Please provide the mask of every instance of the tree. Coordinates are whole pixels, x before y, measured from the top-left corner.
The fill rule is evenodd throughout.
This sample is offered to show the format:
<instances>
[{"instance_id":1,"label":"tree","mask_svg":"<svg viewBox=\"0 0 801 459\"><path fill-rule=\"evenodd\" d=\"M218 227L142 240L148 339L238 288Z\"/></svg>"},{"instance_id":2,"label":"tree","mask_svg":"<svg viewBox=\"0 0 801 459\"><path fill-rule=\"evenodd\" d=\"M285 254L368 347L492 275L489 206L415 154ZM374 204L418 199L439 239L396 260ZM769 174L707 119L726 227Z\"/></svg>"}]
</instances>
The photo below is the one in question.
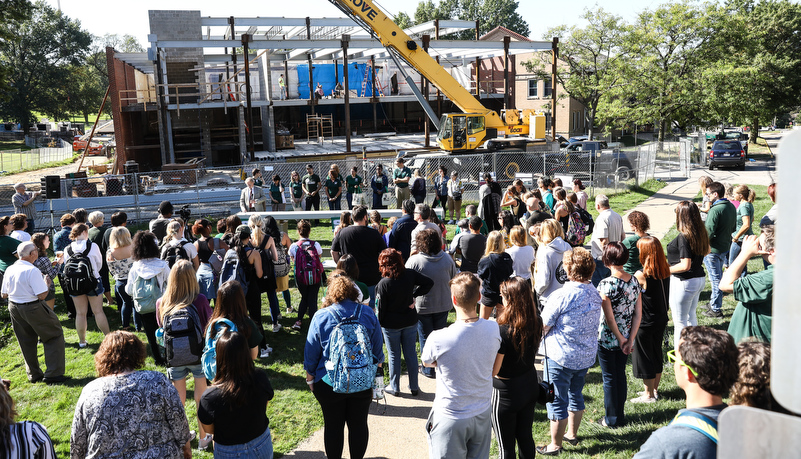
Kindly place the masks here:
<instances>
[{"instance_id":1,"label":"tree","mask_svg":"<svg viewBox=\"0 0 801 459\"><path fill-rule=\"evenodd\" d=\"M456 19L474 21L479 20L479 35L483 35L498 26L503 26L524 36L529 36L530 30L527 23L517 11L519 3L513 0L441 0L438 4L434 4L433 0L421 0L415 12L415 24L419 24L437 19ZM475 39L475 32L469 30L456 33L456 39Z\"/></svg>"},{"instance_id":2,"label":"tree","mask_svg":"<svg viewBox=\"0 0 801 459\"><path fill-rule=\"evenodd\" d=\"M707 5L695 6L685 1L680 3L665 4L652 11L647 10L641 13L625 37L622 51L628 58L620 60L620 79L627 84L618 86L610 96L619 98L629 103L609 104L615 111L605 112L605 116L642 123L656 122L659 130L659 142L663 141L669 121L674 121L683 126L696 119L702 108L700 90L704 83L701 77L702 69L709 65L711 56L709 42L716 32Z\"/></svg>"},{"instance_id":3,"label":"tree","mask_svg":"<svg viewBox=\"0 0 801 459\"><path fill-rule=\"evenodd\" d=\"M394 22L402 29L406 29L414 25L412 19L404 12L400 12L395 15Z\"/></svg>"},{"instance_id":4,"label":"tree","mask_svg":"<svg viewBox=\"0 0 801 459\"><path fill-rule=\"evenodd\" d=\"M29 130L30 124L36 121L32 112L39 112L56 120L67 113L67 98L63 83L69 80L71 65L80 65L91 42L91 35L81 29L78 22L70 19L40 0L35 6L30 18L20 22L14 40L0 41L0 67L9 68L8 85L0 86L0 116L21 123L26 134Z\"/></svg>"},{"instance_id":5,"label":"tree","mask_svg":"<svg viewBox=\"0 0 801 459\"><path fill-rule=\"evenodd\" d=\"M559 63L556 77L558 85L565 89L561 98L570 97L587 107L586 117L589 127L588 137L592 140L598 121L599 108L604 100L608 100L610 91L620 85L621 74L617 70L618 61L621 57L621 46L626 27L621 18L599 8L594 11L587 9L581 17L589 23L584 27L568 27L563 25L548 30L544 37L559 37ZM541 78L551 78L551 53L538 53L532 60L523 63L530 72L534 72Z\"/></svg>"},{"instance_id":6,"label":"tree","mask_svg":"<svg viewBox=\"0 0 801 459\"><path fill-rule=\"evenodd\" d=\"M801 28L801 5L784 0L754 3L749 1L733 3L719 12L726 24L715 43L718 54L718 61L704 69L703 76L705 83L703 93L706 109L712 120L751 126L750 142L755 143L760 126L772 122L773 118L788 112L801 104L801 36L797 33Z\"/></svg>"}]
</instances>

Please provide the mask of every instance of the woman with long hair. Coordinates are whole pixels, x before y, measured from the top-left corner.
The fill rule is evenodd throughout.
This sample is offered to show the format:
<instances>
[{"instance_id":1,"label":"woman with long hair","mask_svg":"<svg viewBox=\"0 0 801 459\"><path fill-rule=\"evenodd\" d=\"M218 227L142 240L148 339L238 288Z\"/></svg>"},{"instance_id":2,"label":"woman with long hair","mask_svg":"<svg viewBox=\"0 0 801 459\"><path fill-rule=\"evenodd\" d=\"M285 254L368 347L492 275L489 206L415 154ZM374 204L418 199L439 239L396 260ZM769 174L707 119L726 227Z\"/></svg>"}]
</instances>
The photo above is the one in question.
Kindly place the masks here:
<instances>
[{"instance_id":1,"label":"woman with long hair","mask_svg":"<svg viewBox=\"0 0 801 459\"><path fill-rule=\"evenodd\" d=\"M142 370L147 354L143 342L131 332L116 331L106 336L94 357L97 378L85 386L75 407L70 442L70 458L99 457L139 457L177 459L191 457L191 441L194 437L189 428L185 411L177 392L162 372Z\"/></svg>"},{"instance_id":2,"label":"woman with long hair","mask_svg":"<svg viewBox=\"0 0 801 459\"><path fill-rule=\"evenodd\" d=\"M341 197L343 190L343 179L341 175L337 164L331 164L329 171L324 183L324 189L327 197L329 209L332 210L341 210Z\"/></svg>"},{"instance_id":3,"label":"woman with long hair","mask_svg":"<svg viewBox=\"0 0 801 459\"><path fill-rule=\"evenodd\" d=\"M647 232L650 228L650 222L649 217L644 213L636 210L629 213L627 218L630 226L633 230L634 234L625 238L622 242L629 252L629 259L623 267L624 271L632 275L643 269L640 259L638 247L638 241L642 238L648 236Z\"/></svg>"},{"instance_id":4,"label":"woman with long hair","mask_svg":"<svg viewBox=\"0 0 801 459\"><path fill-rule=\"evenodd\" d=\"M10 381L4 379L0 384L0 456L5 458L26 459L57 459L52 441L45 427L34 421L28 421L16 422L17 413L15 409L14 402L9 392Z\"/></svg>"},{"instance_id":5,"label":"woman with long hair","mask_svg":"<svg viewBox=\"0 0 801 459\"><path fill-rule=\"evenodd\" d=\"M401 355L402 351L408 372L410 393L414 396L419 395L418 374L418 364L416 350L418 316L415 307L415 298L429 293L434 284L433 280L413 270L405 268L400 252L391 248L382 251L379 257L379 267L382 277L376 287L376 307L388 353L390 384L384 391L392 395L400 395Z\"/></svg>"},{"instance_id":6,"label":"woman with long hair","mask_svg":"<svg viewBox=\"0 0 801 459\"><path fill-rule=\"evenodd\" d=\"M278 258L276 246L279 242L265 231L265 222L261 215L254 214L249 217L248 224L251 231L251 236L250 245L267 256L261 256L263 276L259 278L258 285L260 289L261 293L266 293L268 298L272 328L273 333L281 330L283 326L279 323L280 315L280 310L277 295L277 284L273 265Z\"/></svg>"},{"instance_id":7,"label":"woman with long hair","mask_svg":"<svg viewBox=\"0 0 801 459\"><path fill-rule=\"evenodd\" d=\"M176 218L167 225L167 232L162 244L161 251L161 258L166 259L169 250L176 247L180 247L185 251L188 258L196 271L200 266L200 262L197 249L194 245L185 239L184 234L184 223L180 218Z\"/></svg>"},{"instance_id":8,"label":"woman with long hair","mask_svg":"<svg viewBox=\"0 0 801 459\"><path fill-rule=\"evenodd\" d=\"M369 299L369 293L368 286L364 283L357 280L360 274L358 264L356 258L351 254L343 254L340 258L336 265L337 270L341 270L349 277L353 280L361 293L361 302L365 299Z\"/></svg>"},{"instance_id":9,"label":"woman with long hair","mask_svg":"<svg viewBox=\"0 0 801 459\"><path fill-rule=\"evenodd\" d=\"M511 211L505 210L501 210L498 215L498 219L501 233L503 237L504 242L507 247L511 246L511 243L509 237L512 229L515 225L519 225L519 219L516 219L514 215Z\"/></svg>"},{"instance_id":10,"label":"woman with long hair","mask_svg":"<svg viewBox=\"0 0 801 459\"><path fill-rule=\"evenodd\" d=\"M190 261L179 259L171 269L166 288L163 295L157 302L157 317L159 326L163 327L170 320L170 316L183 309L189 308L195 312L201 323L197 323L201 330L205 330L212 314L208 300L200 291L195 272ZM206 388L206 380L200 359L198 357L198 363L176 367L168 366L166 370L166 374L178 391L182 405L185 404L187 387L186 378L191 372L195 386L194 393L196 405L199 405L200 398ZM200 438L197 445L200 450L205 450L211 442L212 438L211 433L207 434L199 420ZM181 356L177 355L173 357L189 360L189 356Z\"/></svg>"},{"instance_id":11,"label":"woman with long hair","mask_svg":"<svg viewBox=\"0 0 801 459\"><path fill-rule=\"evenodd\" d=\"M572 191L576 195L577 201L576 205L582 209L586 210L586 205L588 196L585 191L585 187L580 179L574 179L572 183L573 184Z\"/></svg>"},{"instance_id":12,"label":"woman with long hair","mask_svg":"<svg viewBox=\"0 0 801 459\"><path fill-rule=\"evenodd\" d=\"M340 220L338 225L334 229L334 237L338 236L339 231L353 224L351 215L351 211L343 211L340 216Z\"/></svg>"},{"instance_id":13,"label":"woman with long hair","mask_svg":"<svg viewBox=\"0 0 801 459\"><path fill-rule=\"evenodd\" d=\"M268 215L264 217L264 232L272 237L276 251L276 257L274 263L275 269L274 269L276 284L276 293L282 293L286 306L286 313L291 315L294 311L291 305L291 296L289 290L289 257L289 249L292 245L292 241L286 232L280 230L277 222L274 217ZM279 266L282 261L286 264L287 274L283 276L278 275ZM280 311L278 315L280 317Z\"/></svg>"},{"instance_id":14,"label":"woman with long hair","mask_svg":"<svg viewBox=\"0 0 801 459\"><path fill-rule=\"evenodd\" d=\"M526 207L522 196L527 192L522 180L516 179L507 189L503 196L501 204L502 207L510 206L511 211L516 220L520 220L526 211Z\"/></svg>"},{"instance_id":15,"label":"woman with long hair","mask_svg":"<svg viewBox=\"0 0 801 459\"><path fill-rule=\"evenodd\" d=\"M237 330L244 335L248 343L251 357L254 361L258 357L259 351L258 347L263 337L254 321L249 317L246 305L245 298L241 285L238 281L230 280L221 285L217 291L217 297L211 318L209 320L208 329L212 329L217 326L220 319L227 319L235 325Z\"/></svg>"},{"instance_id":16,"label":"woman with long hair","mask_svg":"<svg viewBox=\"0 0 801 459\"><path fill-rule=\"evenodd\" d=\"M480 314L483 319L489 319L495 306L501 302L499 290L502 282L513 274L513 261L510 255L504 251L506 247L503 235L498 231L492 231L488 236L484 255L479 262L478 267L477 275L481 281L481 301Z\"/></svg>"},{"instance_id":17,"label":"woman with long hair","mask_svg":"<svg viewBox=\"0 0 801 459\"><path fill-rule=\"evenodd\" d=\"M358 292L351 279L341 275L336 277L334 274L329 278L325 304L329 304L313 316L307 336L304 352L304 368L306 372L306 381L321 407L325 423L324 435L325 453L328 458L341 458L344 445L344 426L348 425L350 459L362 459L367 449L369 434L367 420L369 408L372 400L372 389L346 394L334 392L331 384L327 381L325 363L329 360L331 348L328 344L333 330L339 322L338 317L353 317L359 309L358 321L366 330L370 339L373 363L380 366L384 359L382 335L379 322L372 309L356 302Z\"/></svg>"},{"instance_id":18,"label":"woman with long hair","mask_svg":"<svg viewBox=\"0 0 801 459\"><path fill-rule=\"evenodd\" d=\"M674 348L678 348L681 331L684 327L697 325L697 319L696 310L701 292L705 285L704 256L710 252L709 237L705 226L701 219L699 210L695 203L688 201L682 201L677 204L676 211L676 227L679 234L667 246L667 258L670 265L670 271L672 276L668 298L674 324Z\"/></svg>"},{"instance_id":19,"label":"woman with long hair","mask_svg":"<svg viewBox=\"0 0 801 459\"><path fill-rule=\"evenodd\" d=\"M732 235L732 242L730 248L728 260L728 264L731 265L737 257L741 251L743 238L748 235L753 235L752 224L754 220L754 209L753 202L755 198L755 193L746 185L739 185L733 189L733 197L741 203L737 209L737 217L738 225ZM747 263L742 272L740 278L744 277L748 274Z\"/></svg>"},{"instance_id":20,"label":"woman with long hair","mask_svg":"<svg viewBox=\"0 0 801 459\"><path fill-rule=\"evenodd\" d=\"M22 242L10 236L13 230L13 224L11 221L9 216L3 216L0 220L0 282L1 282L6 269L12 264L17 261L16 252L17 246Z\"/></svg>"},{"instance_id":21,"label":"woman with long hair","mask_svg":"<svg viewBox=\"0 0 801 459\"><path fill-rule=\"evenodd\" d=\"M130 270L133 264L133 242L129 230L123 226L119 226L110 229L109 243L109 247L105 255L109 270L115 280L115 289L116 297L120 299L122 303L120 308L121 318L121 326L123 330L132 331L130 326L132 314L135 327L138 331L142 329L141 319L134 309L134 304L133 299L126 291L126 287L128 280Z\"/></svg>"},{"instance_id":22,"label":"woman with long hair","mask_svg":"<svg viewBox=\"0 0 801 459\"><path fill-rule=\"evenodd\" d=\"M604 318L599 327L598 358L602 372L604 395L605 415L600 423L605 427L622 427L626 422L624 411L627 391L626 363L634 345L634 341L638 333L642 315L641 288L636 278L622 270L628 258L628 250L619 242L611 242L605 246L602 260L605 266L611 271L611 275L600 282L597 288L602 300Z\"/></svg>"},{"instance_id":23,"label":"woman with long hair","mask_svg":"<svg viewBox=\"0 0 801 459\"><path fill-rule=\"evenodd\" d=\"M164 291L168 277L170 273L170 269L166 261L160 259L157 238L151 231L138 231L133 237L133 251L132 255L134 262L130 269L126 286L126 293L133 297L135 292L134 288L139 279L147 282L155 278L159 293ZM158 327L155 309L147 312L142 311L134 298L134 306L139 315L156 365L165 366L166 362L160 350L155 334Z\"/></svg>"},{"instance_id":24,"label":"woman with long hair","mask_svg":"<svg viewBox=\"0 0 801 459\"><path fill-rule=\"evenodd\" d=\"M232 215L225 218L225 232L221 238L224 243L230 247L232 246L232 240L235 234L237 228L242 225L241 219L236 215Z\"/></svg>"},{"instance_id":25,"label":"woman with long hair","mask_svg":"<svg viewBox=\"0 0 801 459\"><path fill-rule=\"evenodd\" d=\"M516 226L511 229L510 238L511 246L507 247L506 252L509 253L513 261L514 275L526 279L531 279L531 267L535 258L535 251L533 247L527 244L526 231L522 226Z\"/></svg>"},{"instance_id":26,"label":"woman with long hair","mask_svg":"<svg viewBox=\"0 0 801 459\"><path fill-rule=\"evenodd\" d=\"M668 305L667 298L670 286L670 268L660 241L656 237L646 236L638 240L637 245L642 270L634 273L642 288L642 317L639 329L632 350L632 368L634 377L643 380L645 391L639 394L637 398L631 400L632 403L653 403L657 398L657 393L663 369L662 343L666 326L668 322Z\"/></svg>"},{"instance_id":27,"label":"woman with long hair","mask_svg":"<svg viewBox=\"0 0 801 459\"><path fill-rule=\"evenodd\" d=\"M536 262L534 274L534 287L541 305L546 305L550 295L564 286L568 279L562 263L563 254L572 248L565 240L562 226L555 219L548 219L539 224L539 233L537 239L538 249L536 253Z\"/></svg>"},{"instance_id":28,"label":"woman with long hair","mask_svg":"<svg viewBox=\"0 0 801 459\"><path fill-rule=\"evenodd\" d=\"M94 277L97 283L97 287L87 294L74 295L70 293L76 309L76 330L78 335L80 348L86 347L87 313L90 306L98 328L106 335L110 332L108 322L103 309L103 285L100 279L99 271L102 265L102 254L99 246L88 240L88 226L82 223L74 226L70 234L70 238L73 242L65 249L63 260L65 264L73 256L84 252L90 246L88 257L91 264Z\"/></svg>"},{"instance_id":29,"label":"woman with long hair","mask_svg":"<svg viewBox=\"0 0 801 459\"><path fill-rule=\"evenodd\" d=\"M381 214L376 210L372 210L369 215L370 219L370 226L374 229L379 232L379 235L384 236L388 230L387 226L382 223L383 220Z\"/></svg>"},{"instance_id":30,"label":"woman with long hair","mask_svg":"<svg viewBox=\"0 0 801 459\"><path fill-rule=\"evenodd\" d=\"M251 247L251 231L248 225L240 225L235 232L229 252L233 250L244 268L245 279L248 286L247 290L244 294L249 316L257 326L259 331L262 335L262 340L259 346L260 347L259 358L267 358L272 350L268 345L262 321L261 291L256 280L263 276L263 269L260 255Z\"/></svg>"},{"instance_id":31,"label":"woman with long hair","mask_svg":"<svg viewBox=\"0 0 801 459\"><path fill-rule=\"evenodd\" d=\"M564 233L567 234L571 214L575 211L575 207L571 201L567 199L567 191L563 188L558 188L553 192L556 200L554 212L554 217L561 225Z\"/></svg>"},{"instance_id":32,"label":"woman with long hair","mask_svg":"<svg viewBox=\"0 0 801 459\"><path fill-rule=\"evenodd\" d=\"M228 248L227 244L219 239L211 237L212 225L207 219L198 219L192 227L192 232L198 239L193 243L198 254L199 265L196 275L198 283L200 287L200 293L210 300L215 299L216 295L218 280L218 275L214 270L211 264L212 257L219 257L220 251L225 252Z\"/></svg>"},{"instance_id":33,"label":"woman with long hair","mask_svg":"<svg viewBox=\"0 0 801 459\"><path fill-rule=\"evenodd\" d=\"M304 285L296 282L298 290L301 296L298 311L297 321L293 324L292 328L296 330L300 330L302 325L302 317L308 312L311 319L317 311L318 296L320 287L320 283L309 285ZM319 257L322 253L322 249L319 243L309 239L311 229L311 225L308 220L302 219L297 223L297 229L299 236L299 240L290 246L289 254L294 264L298 250L313 250Z\"/></svg>"},{"instance_id":34,"label":"woman with long hair","mask_svg":"<svg viewBox=\"0 0 801 459\"><path fill-rule=\"evenodd\" d=\"M31 239L37 249L39 257L33 263L40 271L44 277L48 287L48 295L44 300L52 309L55 304L55 287L54 280L58 275L58 270L55 266L55 263L51 261L47 255L47 250L50 245L50 239L48 235L44 233L34 233Z\"/></svg>"},{"instance_id":35,"label":"woman with long hair","mask_svg":"<svg viewBox=\"0 0 801 459\"><path fill-rule=\"evenodd\" d=\"M535 445L532 434L532 428L539 385L535 365L536 356L542 335L542 323L534 303L530 282L520 277L512 277L501 284L500 292L503 306L499 308L498 320L501 336L501 345L493 370L492 425L499 443L500 457L515 458L515 444L519 449L519 458L535 458Z\"/></svg>"},{"instance_id":36,"label":"woman with long hair","mask_svg":"<svg viewBox=\"0 0 801 459\"><path fill-rule=\"evenodd\" d=\"M273 445L266 410L268 403L274 397L274 392L266 372L256 368L248 350L248 339L243 332L235 331L227 331L218 338L216 344L217 371L212 385L202 393L198 407L198 418L204 430L214 435L214 457L219 458L238 458L269 459L273 457Z\"/></svg>"}]
</instances>

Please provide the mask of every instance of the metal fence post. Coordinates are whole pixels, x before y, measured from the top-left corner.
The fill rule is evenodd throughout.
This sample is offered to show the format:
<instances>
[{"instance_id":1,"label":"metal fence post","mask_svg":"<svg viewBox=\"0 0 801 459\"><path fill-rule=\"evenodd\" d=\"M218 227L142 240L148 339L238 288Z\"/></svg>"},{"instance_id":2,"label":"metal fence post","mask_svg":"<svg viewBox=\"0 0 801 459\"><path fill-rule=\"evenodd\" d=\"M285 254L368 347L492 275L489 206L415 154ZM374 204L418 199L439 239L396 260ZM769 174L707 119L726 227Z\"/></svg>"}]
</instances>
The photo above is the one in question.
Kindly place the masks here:
<instances>
[{"instance_id":1,"label":"metal fence post","mask_svg":"<svg viewBox=\"0 0 801 459\"><path fill-rule=\"evenodd\" d=\"M137 223L141 223L141 217L140 206L138 201L139 193L139 180L138 173L132 173L134 193L134 197L136 209L136 215L137 215L136 219Z\"/></svg>"},{"instance_id":2,"label":"metal fence post","mask_svg":"<svg viewBox=\"0 0 801 459\"><path fill-rule=\"evenodd\" d=\"M198 169L194 169L195 177L195 182L194 186L196 193L196 199L198 211L199 211L200 207L199 185L199 173Z\"/></svg>"}]
</instances>

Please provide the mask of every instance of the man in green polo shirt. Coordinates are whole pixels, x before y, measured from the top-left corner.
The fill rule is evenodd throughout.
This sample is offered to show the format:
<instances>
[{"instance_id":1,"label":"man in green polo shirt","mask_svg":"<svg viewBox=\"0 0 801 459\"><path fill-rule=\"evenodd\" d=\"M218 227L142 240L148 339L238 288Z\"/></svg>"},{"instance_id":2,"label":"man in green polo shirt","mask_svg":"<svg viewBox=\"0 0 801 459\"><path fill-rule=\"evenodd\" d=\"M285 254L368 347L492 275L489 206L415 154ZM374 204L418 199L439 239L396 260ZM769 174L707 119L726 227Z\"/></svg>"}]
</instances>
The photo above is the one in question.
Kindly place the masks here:
<instances>
[{"instance_id":1,"label":"man in green polo shirt","mask_svg":"<svg viewBox=\"0 0 801 459\"><path fill-rule=\"evenodd\" d=\"M353 195L356 194L360 195L362 192L363 178L358 175L358 169L355 165L350 171L350 175L346 177L346 199L349 209L353 210ZM359 205L363 205L364 203L360 201Z\"/></svg>"},{"instance_id":2,"label":"man in green polo shirt","mask_svg":"<svg viewBox=\"0 0 801 459\"><path fill-rule=\"evenodd\" d=\"M319 210L320 202L319 190L321 185L321 181L319 176L314 171L312 164L307 164L306 169L307 173L302 177L302 188L306 195L305 210L309 212L312 208L316 211Z\"/></svg>"},{"instance_id":3,"label":"man in green polo shirt","mask_svg":"<svg viewBox=\"0 0 801 459\"><path fill-rule=\"evenodd\" d=\"M712 182L706 189L706 194L712 205L707 214L705 225L709 235L710 247L710 253L704 257L704 261L711 286L711 294L707 309L704 313L707 317L722 318L722 295L719 289L720 280L723 273L723 265L727 259L732 239L731 235L736 229L737 211L733 204L725 198L725 186L719 182Z\"/></svg>"},{"instance_id":4,"label":"man in green polo shirt","mask_svg":"<svg viewBox=\"0 0 801 459\"><path fill-rule=\"evenodd\" d=\"M412 175L411 169L405 166L405 162L402 157L397 159L396 163L396 167L393 172L393 183L395 184L396 208L401 209L403 201L410 198L409 182Z\"/></svg>"},{"instance_id":5,"label":"man in green polo shirt","mask_svg":"<svg viewBox=\"0 0 801 459\"><path fill-rule=\"evenodd\" d=\"M768 225L762 228L762 232L760 236L750 235L743 239L741 252L724 273L721 279L719 287L722 292L733 293L738 303L730 321L728 332L733 337L736 344L747 338L753 338L771 344L772 301L775 255L775 234L773 225ZM758 254L766 261L770 263L765 270L740 277L749 260Z\"/></svg>"}]
</instances>

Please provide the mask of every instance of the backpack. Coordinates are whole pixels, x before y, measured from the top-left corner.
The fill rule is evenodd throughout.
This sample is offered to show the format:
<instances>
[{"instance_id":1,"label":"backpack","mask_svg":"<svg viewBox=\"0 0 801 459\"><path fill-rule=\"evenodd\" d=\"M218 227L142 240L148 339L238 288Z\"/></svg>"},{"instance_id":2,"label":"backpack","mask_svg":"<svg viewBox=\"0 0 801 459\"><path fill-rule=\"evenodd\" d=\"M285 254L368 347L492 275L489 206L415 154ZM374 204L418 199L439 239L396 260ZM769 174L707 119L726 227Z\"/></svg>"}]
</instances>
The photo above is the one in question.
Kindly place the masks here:
<instances>
[{"instance_id":1,"label":"backpack","mask_svg":"<svg viewBox=\"0 0 801 459\"><path fill-rule=\"evenodd\" d=\"M676 415L670 425L681 425L692 429L705 435L706 437L717 445L718 443L718 439L717 422L707 416L692 410L686 410Z\"/></svg>"},{"instance_id":2,"label":"backpack","mask_svg":"<svg viewBox=\"0 0 801 459\"><path fill-rule=\"evenodd\" d=\"M138 276L133 284L131 296L134 301L134 309L140 314L146 314L156 312L156 302L162 295L162 289L158 282L158 275L147 279Z\"/></svg>"},{"instance_id":3,"label":"backpack","mask_svg":"<svg viewBox=\"0 0 801 459\"><path fill-rule=\"evenodd\" d=\"M371 341L365 326L360 323L359 319L363 305L358 304L354 315L344 319L332 307L330 310L337 322L330 336L328 344L328 359L325 363L326 374L335 393L354 393L364 391L372 388L375 379L377 366L373 361Z\"/></svg>"},{"instance_id":4,"label":"backpack","mask_svg":"<svg viewBox=\"0 0 801 459\"><path fill-rule=\"evenodd\" d=\"M569 215L567 231L566 232L566 241L573 246L583 245L586 235L585 225L578 212L574 211Z\"/></svg>"},{"instance_id":5,"label":"backpack","mask_svg":"<svg viewBox=\"0 0 801 459\"><path fill-rule=\"evenodd\" d=\"M264 248L269 237L270 236L265 236L260 245L254 248L261 258L261 264L263 273L262 277L257 280L261 292L267 292L275 289L275 283L270 281L274 277L273 270L273 265L274 263L270 252Z\"/></svg>"},{"instance_id":6,"label":"backpack","mask_svg":"<svg viewBox=\"0 0 801 459\"><path fill-rule=\"evenodd\" d=\"M287 276L290 271L290 265L288 261L288 257L287 250L279 241L275 244L278 255L277 260L273 262L274 274L276 278L281 277Z\"/></svg>"},{"instance_id":7,"label":"backpack","mask_svg":"<svg viewBox=\"0 0 801 459\"><path fill-rule=\"evenodd\" d=\"M163 327L167 366L176 367L200 364L203 352L204 338L199 315L194 305L190 304L189 306L177 310L165 317Z\"/></svg>"},{"instance_id":8,"label":"backpack","mask_svg":"<svg viewBox=\"0 0 801 459\"><path fill-rule=\"evenodd\" d=\"M248 291L248 280L246 276L245 269L235 249L229 249L226 253L223 260L223 264L220 272L218 288L220 288L226 282L230 280L235 280L239 282L242 287L244 295L246 295Z\"/></svg>"},{"instance_id":9,"label":"backpack","mask_svg":"<svg viewBox=\"0 0 801 459\"><path fill-rule=\"evenodd\" d=\"M189 257L188 253L184 247L187 244L192 244L187 241L182 242L177 245L172 246L168 246L168 248L162 256L161 258L167 262L169 267L172 268L175 263L180 260L184 260L191 261Z\"/></svg>"},{"instance_id":10,"label":"backpack","mask_svg":"<svg viewBox=\"0 0 801 459\"><path fill-rule=\"evenodd\" d=\"M220 239L215 238L207 238L207 244L208 248L211 252L211 254L208 261L215 275L215 276L219 276L223 263L223 257L224 253L220 254L220 249L218 248Z\"/></svg>"},{"instance_id":11,"label":"backpack","mask_svg":"<svg viewBox=\"0 0 801 459\"><path fill-rule=\"evenodd\" d=\"M314 241L307 240L297 242L298 249L295 255L295 279L297 284L307 286L321 284L324 271L322 263L316 250Z\"/></svg>"},{"instance_id":12,"label":"backpack","mask_svg":"<svg viewBox=\"0 0 801 459\"><path fill-rule=\"evenodd\" d=\"M64 266L64 278L66 281L66 289L69 294L75 296L87 294L94 291L97 287L98 279L94 277L94 271L90 260L88 257L93 243L87 239L86 244L86 248L82 253L75 254L71 245L66 248L69 257Z\"/></svg>"},{"instance_id":13,"label":"backpack","mask_svg":"<svg viewBox=\"0 0 801 459\"><path fill-rule=\"evenodd\" d=\"M202 367L206 378L211 381L216 377L216 343L220 336L226 331L237 331L236 325L228 319L222 318L215 321L207 330L205 340L205 345L201 359Z\"/></svg>"},{"instance_id":14,"label":"backpack","mask_svg":"<svg viewBox=\"0 0 801 459\"><path fill-rule=\"evenodd\" d=\"M594 227L594 219L592 215L586 210L576 206L575 209L579 214L582 220L587 227L586 234L592 234Z\"/></svg>"}]
</instances>

